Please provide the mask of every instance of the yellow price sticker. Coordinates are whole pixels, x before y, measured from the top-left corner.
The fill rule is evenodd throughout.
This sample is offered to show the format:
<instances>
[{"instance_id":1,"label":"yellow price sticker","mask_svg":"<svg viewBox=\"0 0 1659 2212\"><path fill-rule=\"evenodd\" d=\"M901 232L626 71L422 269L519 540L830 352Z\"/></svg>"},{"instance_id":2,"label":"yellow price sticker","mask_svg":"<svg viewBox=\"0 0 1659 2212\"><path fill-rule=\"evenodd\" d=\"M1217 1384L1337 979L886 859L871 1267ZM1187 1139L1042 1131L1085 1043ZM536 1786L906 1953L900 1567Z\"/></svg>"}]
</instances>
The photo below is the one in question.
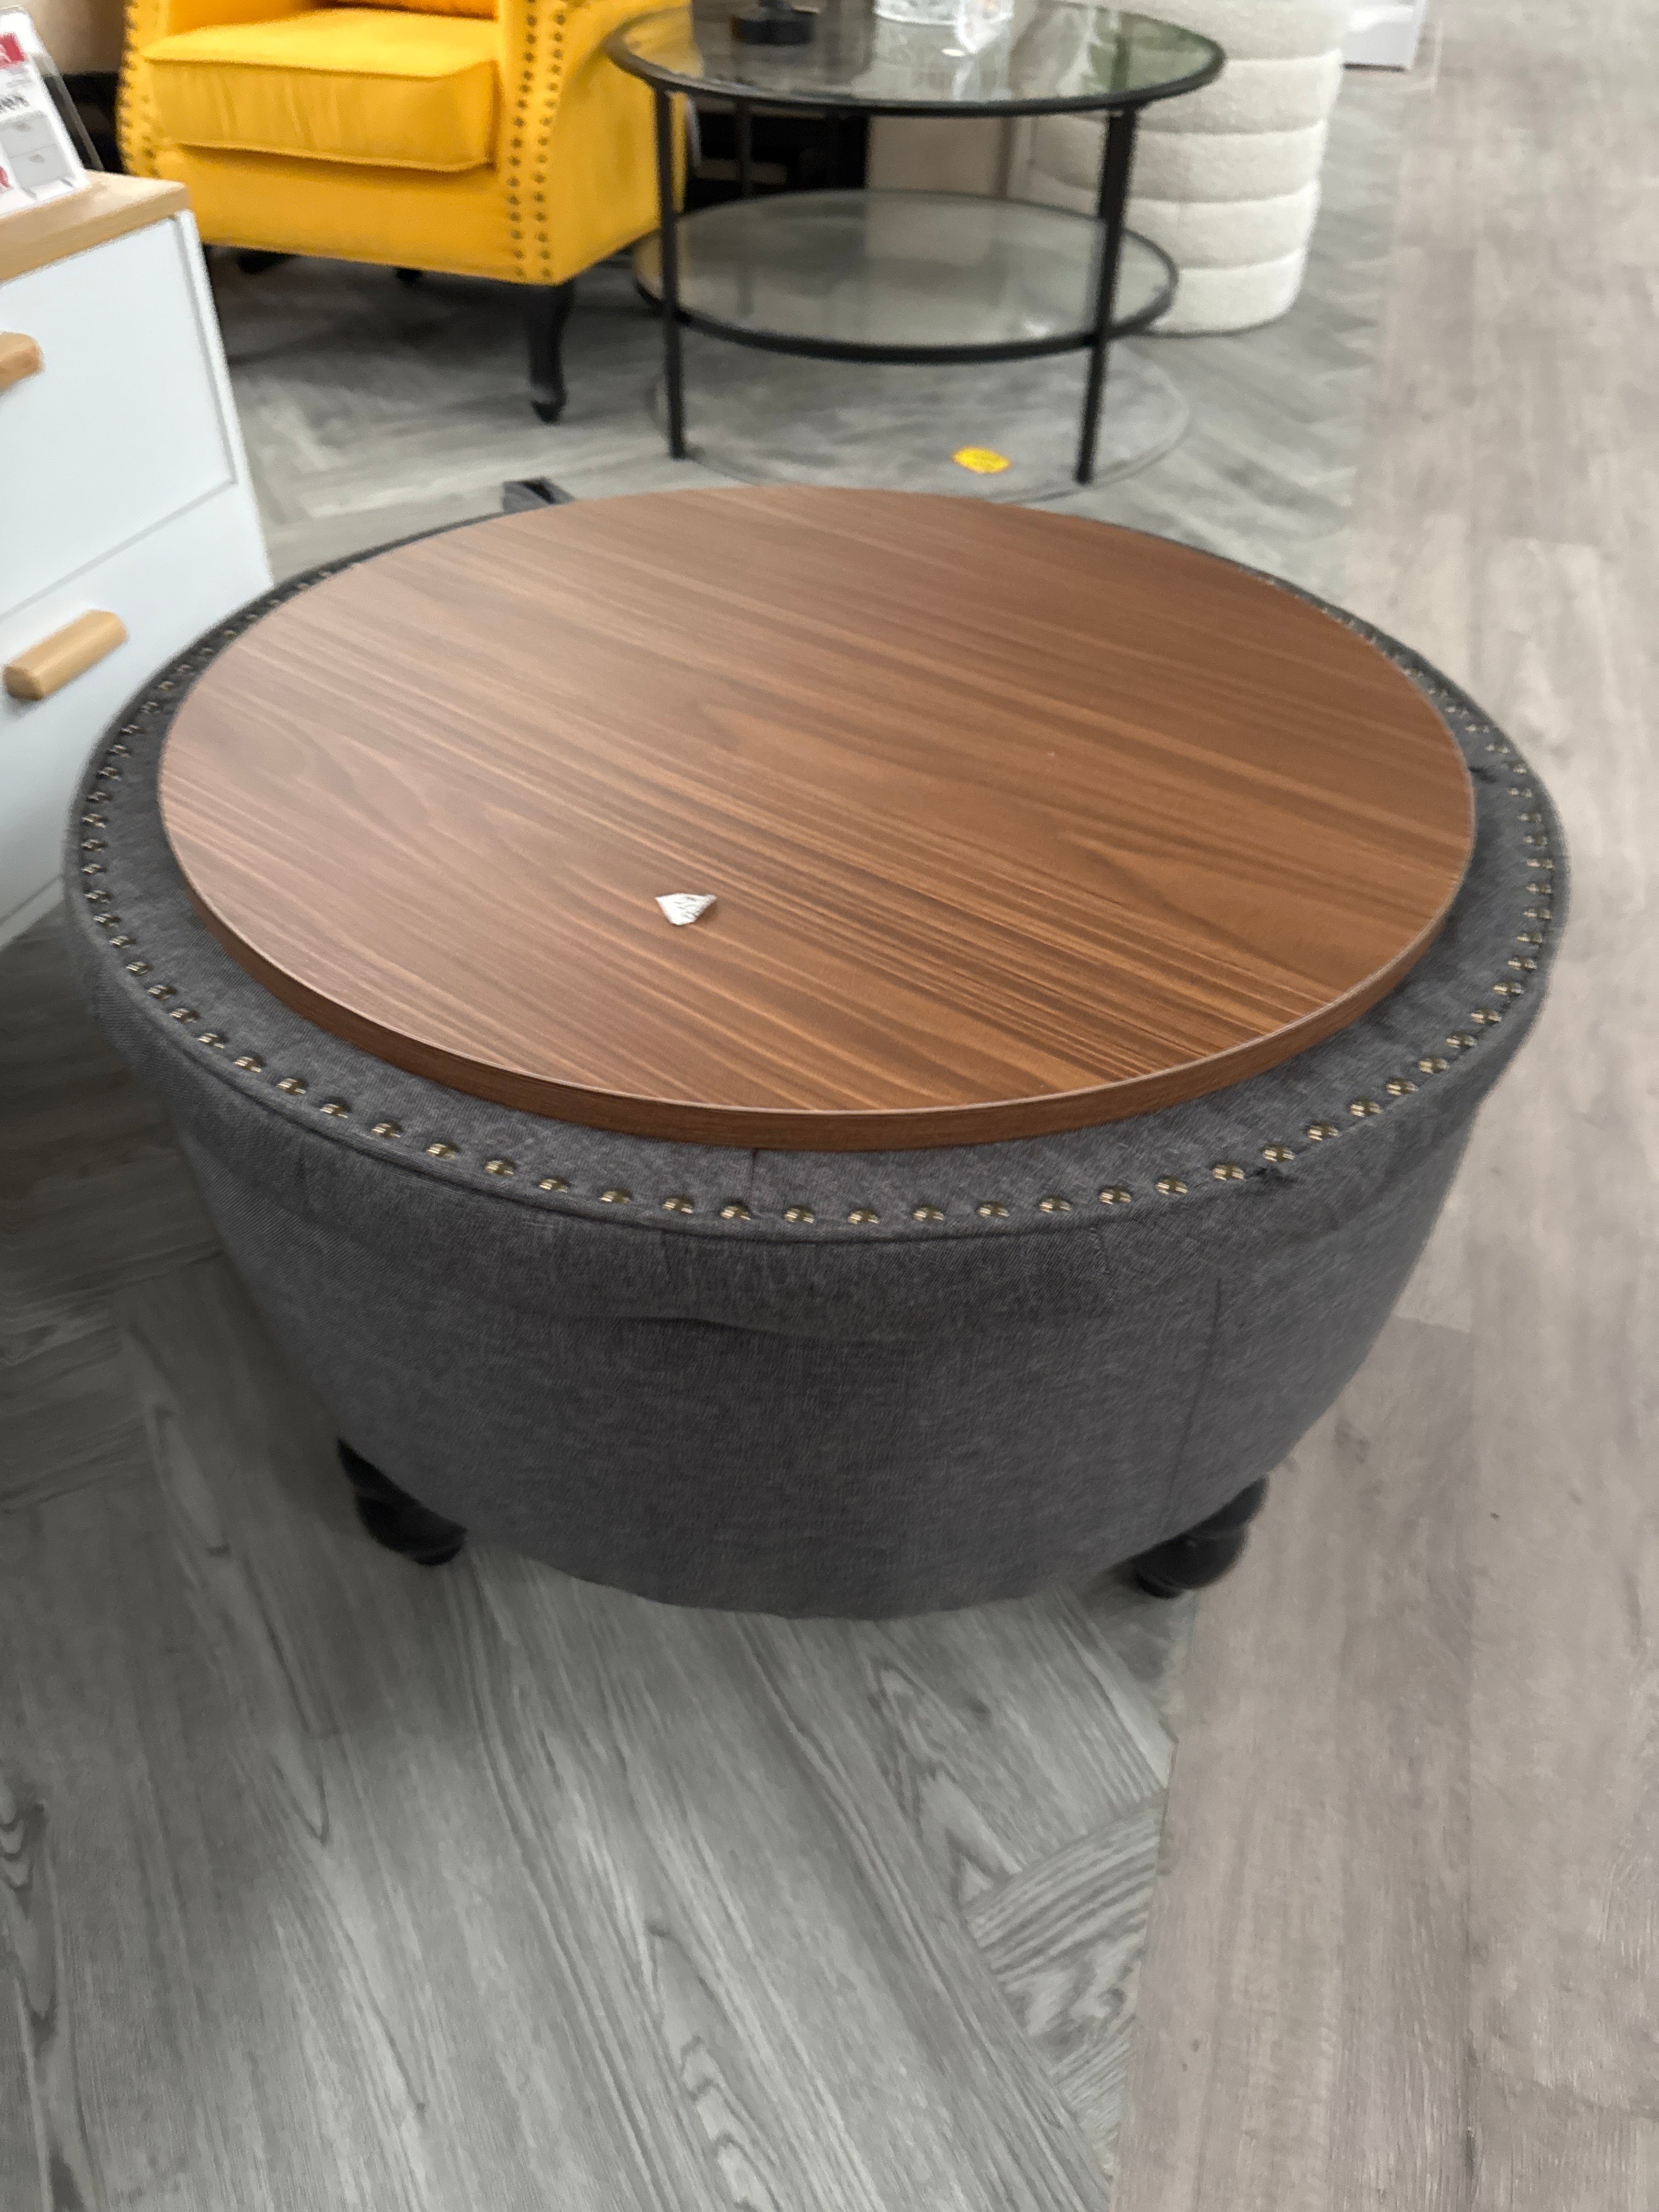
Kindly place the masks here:
<instances>
[{"instance_id":1,"label":"yellow price sticker","mask_svg":"<svg viewBox=\"0 0 1659 2212\"><path fill-rule=\"evenodd\" d=\"M951 458L956 464L973 472L980 474L992 474L1002 472L1012 465L1009 458L988 448L974 447L965 447L954 453Z\"/></svg>"}]
</instances>

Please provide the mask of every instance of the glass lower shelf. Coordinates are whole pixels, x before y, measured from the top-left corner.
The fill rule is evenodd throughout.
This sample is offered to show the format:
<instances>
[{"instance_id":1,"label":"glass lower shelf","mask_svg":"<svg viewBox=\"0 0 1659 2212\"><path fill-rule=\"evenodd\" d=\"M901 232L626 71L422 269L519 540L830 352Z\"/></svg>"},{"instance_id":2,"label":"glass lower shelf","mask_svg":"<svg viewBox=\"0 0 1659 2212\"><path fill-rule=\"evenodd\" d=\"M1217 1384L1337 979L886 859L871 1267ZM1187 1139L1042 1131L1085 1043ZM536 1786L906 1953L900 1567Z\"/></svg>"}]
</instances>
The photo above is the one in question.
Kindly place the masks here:
<instances>
[{"instance_id":1,"label":"glass lower shelf","mask_svg":"<svg viewBox=\"0 0 1659 2212\"><path fill-rule=\"evenodd\" d=\"M692 323L749 343L849 358L1018 357L1089 343L1103 228L1094 219L1034 204L926 192L845 191L782 195L723 203L679 220L679 304ZM1114 331L1144 327L1173 295L1174 270L1164 255L1133 234L1125 234L1119 265ZM654 235L635 249L635 278L651 298L660 298L660 244Z\"/></svg>"}]
</instances>

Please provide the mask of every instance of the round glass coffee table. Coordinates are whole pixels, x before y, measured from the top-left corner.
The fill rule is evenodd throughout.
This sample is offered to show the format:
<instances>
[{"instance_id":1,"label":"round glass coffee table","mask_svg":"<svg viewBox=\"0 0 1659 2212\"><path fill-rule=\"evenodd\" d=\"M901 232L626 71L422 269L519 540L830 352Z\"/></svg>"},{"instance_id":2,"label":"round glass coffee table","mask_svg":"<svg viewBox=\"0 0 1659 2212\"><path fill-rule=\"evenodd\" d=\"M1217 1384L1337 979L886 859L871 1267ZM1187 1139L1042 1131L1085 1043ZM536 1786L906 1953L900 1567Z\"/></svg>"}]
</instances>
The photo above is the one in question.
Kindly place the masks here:
<instances>
[{"instance_id":1,"label":"round glass coffee table","mask_svg":"<svg viewBox=\"0 0 1659 2212\"><path fill-rule=\"evenodd\" d=\"M696 0L696 5L638 16L611 34L605 49L614 63L651 85L655 99L660 230L635 252L636 276L662 311L669 446L676 458L686 453L682 325L769 351L872 362L1000 362L1081 350L1090 355L1075 470L1078 483L1091 481L1110 343L1155 320L1173 298L1176 271L1164 252L1124 226L1135 131L1143 106L1200 88L1218 75L1225 57L1212 40L1157 19L1071 0L1039 0L977 54L959 50L954 28L879 19L867 0L823 0L810 45L746 45L732 36L730 0ZM1032 204L944 192L830 191L757 198L750 196L750 122L755 106L820 114L1005 117L1096 112L1109 118L1094 216ZM741 198L685 216L677 211L674 102L677 96L719 98L736 111Z\"/></svg>"}]
</instances>

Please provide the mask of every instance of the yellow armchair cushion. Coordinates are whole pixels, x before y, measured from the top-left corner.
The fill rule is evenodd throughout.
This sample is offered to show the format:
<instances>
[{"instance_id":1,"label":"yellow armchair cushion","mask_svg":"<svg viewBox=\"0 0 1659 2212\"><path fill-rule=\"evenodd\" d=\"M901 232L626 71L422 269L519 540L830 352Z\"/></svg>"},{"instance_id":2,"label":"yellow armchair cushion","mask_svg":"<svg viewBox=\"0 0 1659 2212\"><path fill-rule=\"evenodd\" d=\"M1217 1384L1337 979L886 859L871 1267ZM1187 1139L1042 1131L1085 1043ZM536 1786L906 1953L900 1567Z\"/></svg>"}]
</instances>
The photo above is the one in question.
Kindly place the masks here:
<instances>
[{"instance_id":1,"label":"yellow armchair cushion","mask_svg":"<svg viewBox=\"0 0 1659 2212\"><path fill-rule=\"evenodd\" d=\"M376 8L328 8L268 21L204 27L165 38L145 47L161 126L167 137L182 147L242 151L451 173L487 166L492 159L496 102L498 33L494 21Z\"/></svg>"}]
</instances>

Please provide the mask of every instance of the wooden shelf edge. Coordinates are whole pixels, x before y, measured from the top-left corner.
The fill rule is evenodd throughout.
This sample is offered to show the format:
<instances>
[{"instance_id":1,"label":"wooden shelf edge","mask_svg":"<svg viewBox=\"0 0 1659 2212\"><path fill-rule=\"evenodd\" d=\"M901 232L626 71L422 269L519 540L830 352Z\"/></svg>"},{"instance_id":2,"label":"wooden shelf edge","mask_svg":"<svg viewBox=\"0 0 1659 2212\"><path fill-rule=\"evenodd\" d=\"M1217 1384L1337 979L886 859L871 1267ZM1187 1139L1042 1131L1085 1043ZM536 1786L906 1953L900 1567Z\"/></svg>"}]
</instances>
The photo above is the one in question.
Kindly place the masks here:
<instances>
[{"instance_id":1,"label":"wooden shelf edge","mask_svg":"<svg viewBox=\"0 0 1659 2212\"><path fill-rule=\"evenodd\" d=\"M80 192L0 218L0 282L66 258L118 236L189 210L189 197L185 185L168 180L97 174Z\"/></svg>"}]
</instances>

